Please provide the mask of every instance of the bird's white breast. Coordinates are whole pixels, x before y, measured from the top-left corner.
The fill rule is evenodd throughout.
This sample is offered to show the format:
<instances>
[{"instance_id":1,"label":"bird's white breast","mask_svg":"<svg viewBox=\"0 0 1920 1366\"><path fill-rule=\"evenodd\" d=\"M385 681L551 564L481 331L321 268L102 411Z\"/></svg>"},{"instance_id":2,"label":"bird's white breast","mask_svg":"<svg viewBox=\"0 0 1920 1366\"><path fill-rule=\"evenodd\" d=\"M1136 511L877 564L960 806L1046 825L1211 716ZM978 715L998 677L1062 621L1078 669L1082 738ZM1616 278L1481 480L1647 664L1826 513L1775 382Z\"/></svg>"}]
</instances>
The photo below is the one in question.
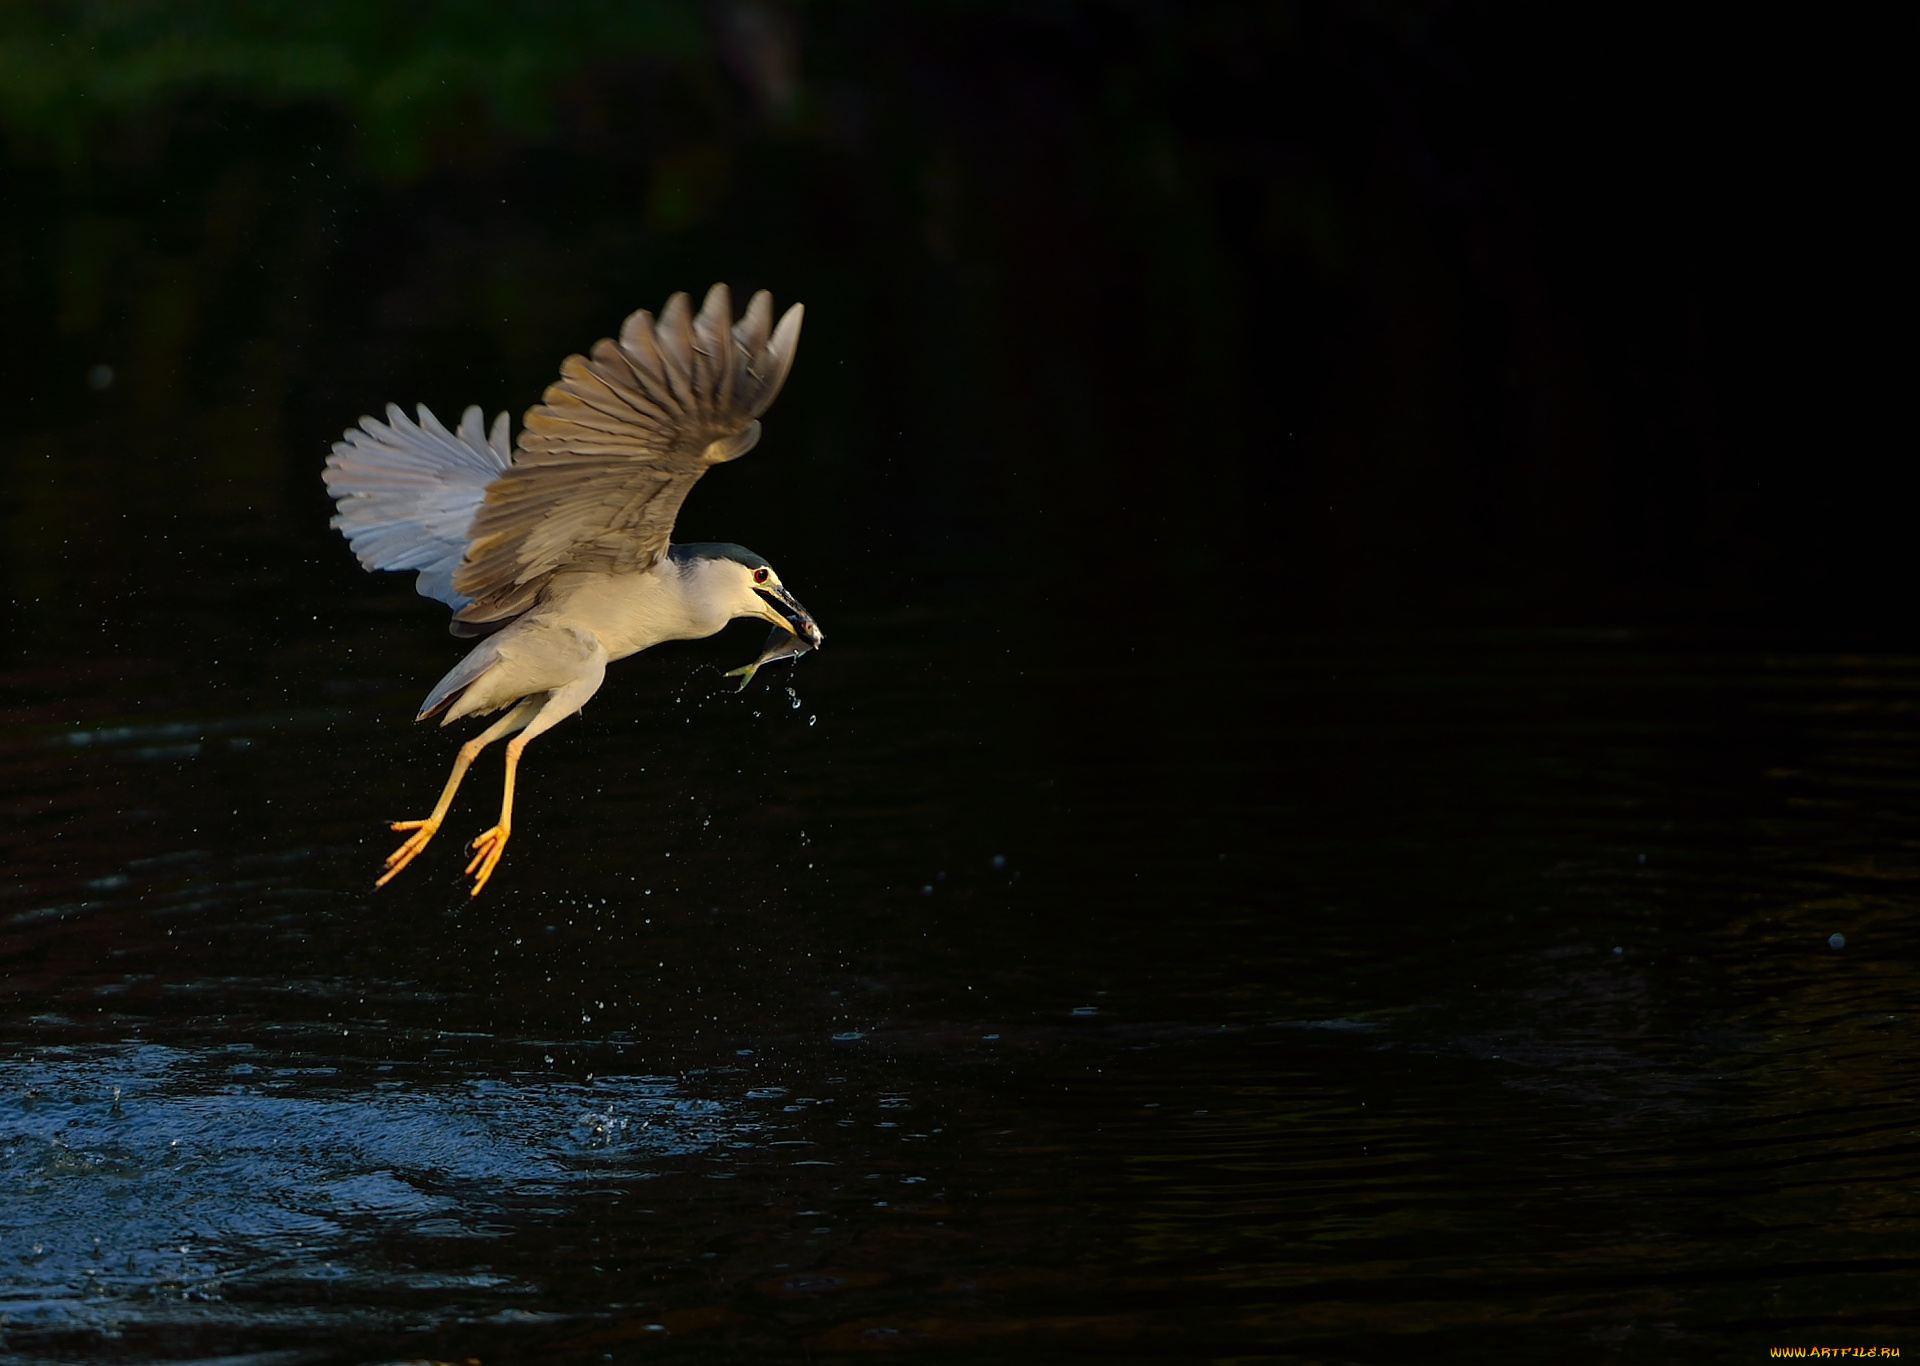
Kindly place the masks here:
<instances>
[{"instance_id":1,"label":"bird's white breast","mask_svg":"<svg viewBox=\"0 0 1920 1366\"><path fill-rule=\"evenodd\" d=\"M727 615L715 605L689 590L689 580L668 560L645 572L620 574L579 573L558 575L537 615L544 621L576 626L592 633L601 641L610 659L618 660L668 640L697 639L712 635L726 625Z\"/></svg>"}]
</instances>

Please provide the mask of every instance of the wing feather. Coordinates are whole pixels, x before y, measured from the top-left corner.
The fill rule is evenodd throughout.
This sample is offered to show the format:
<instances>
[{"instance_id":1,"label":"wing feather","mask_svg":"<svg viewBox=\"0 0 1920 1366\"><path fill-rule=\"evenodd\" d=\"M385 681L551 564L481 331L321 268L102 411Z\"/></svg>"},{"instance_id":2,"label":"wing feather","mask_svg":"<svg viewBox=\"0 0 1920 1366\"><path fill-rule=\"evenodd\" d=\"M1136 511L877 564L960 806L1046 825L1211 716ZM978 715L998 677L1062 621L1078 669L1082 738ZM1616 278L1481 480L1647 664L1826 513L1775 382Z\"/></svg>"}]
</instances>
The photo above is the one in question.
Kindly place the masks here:
<instances>
[{"instance_id":1,"label":"wing feather","mask_svg":"<svg viewBox=\"0 0 1920 1366\"><path fill-rule=\"evenodd\" d=\"M766 348L771 328L771 296L762 290L753 297L745 314L733 328L736 346L749 357L760 354Z\"/></svg>"},{"instance_id":2,"label":"wing feather","mask_svg":"<svg viewBox=\"0 0 1920 1366\"><path fill-rule=\"evenodd\" d=\"M691 368L693 363L690 308L687 294L677 293L671 296L654 329L656 342L661 356L668 390L684 415L693 397Z\"/></svg>"},{"instance_id":3,"label":"wing feather","mask_svg":"<svg viewBox=\"0 0 1920 1366\"><path fill-rule=\"evenodd\" d=\"M651 315L642 310L631 315L624 322L616 349L624 360L632 367L643 388L652 393L665 395L664 362L655 340Z\"/></svg>"},{"instance_id":4,"label":"wing feather","mask_svg":"<svg viewBox=\"0 0 1920 1366\"><path fill-rule=\"evenodd\" d=\"M456 432L451 432L423 405L415 423L396 405L388 405L386 422L365 416L334 445L322 476L339 509L331 524L344 533L360 561L369 570L418 570L417 591L461 609L470 599L452 588L451 578L467 546L469 530L487 487L509 467L509 415L500 413L488 438L479 407L467 407Z\"/></svg>"},{"instance_id":5,"label":"wing feather","mask_svg":"<svg viewBox=\"0 0 1920 1366\"><path fill-rule=\"evenodd\" d=\"M603 338L593 349L588 367L592 374L616 393L621 401L637 412L657 422L670 422L675 415L646 397L647 380L615 343Z\"/></svg>"},{"instance_id":6,"label":"wing feather","mask_svg":"<svg viewBox=\"0 0 1920 1366\"><path fill-rule=\"evenodd\" d=\"M758 418L773 402L791 366L804 311L793 305L774 327L771 297L757 292L736 323L727 287L715 284L695 316L685 293L672 295L657 317L643 310L628 316L618 335L562 362L559 379L527 414L511 464L487 489L451 585L471 601L456 615L458 624L496 623L527 609L555 572L580 568L619 572L647 569L665 554L676 515L691 487L710 466L742 456L758 440Z\"/></svg>"}]
</instances>

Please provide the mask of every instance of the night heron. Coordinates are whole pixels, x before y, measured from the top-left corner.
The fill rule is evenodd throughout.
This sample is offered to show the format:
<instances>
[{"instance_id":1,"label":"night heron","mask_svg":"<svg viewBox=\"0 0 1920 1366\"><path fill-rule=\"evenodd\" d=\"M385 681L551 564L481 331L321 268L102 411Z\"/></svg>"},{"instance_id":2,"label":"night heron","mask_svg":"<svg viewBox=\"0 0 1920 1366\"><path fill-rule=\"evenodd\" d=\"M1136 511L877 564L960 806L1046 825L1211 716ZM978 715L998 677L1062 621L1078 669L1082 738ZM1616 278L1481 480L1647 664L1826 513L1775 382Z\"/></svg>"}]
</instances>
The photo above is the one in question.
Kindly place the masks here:
<instances>
[{"instance_id":1,"label":"night heron","mask_svg":"<svg viewBox=\"0 0 1920 1366\"><path fill-rule=\"evenodd\" d=\"M732 544L669 544L675 516L693 484L711 467L748 453L792 363L804 310L796 304L773 326L770 294L757 292L737 323L726 286L714 285L696 317L685 294L674 294L657 320L643 309L627 317L619 336L566 359L510 451L508 414L501 412L488 432L478 407L468 407L454 432L421 406L416 423L390 404L386 423L366 416L335 445L323 477L339 509L334 521L368 570L418 570L417 591L452 606L454 635L485 638L429 693L416 719L507 713L461 747L440 798L426 819L391 824L412 834L387 859L382 886L415 859L440 828L465 774L486 745L509 734L499 822L471 842L472 895L486 886L510 837L517 762L532 739L581 709L603 683L606 665L665 641L708 637L738 617L767 619L790 648L770 646L760 662L820 646L819 627L762 557Z\"/></svg>"}]
</instances>

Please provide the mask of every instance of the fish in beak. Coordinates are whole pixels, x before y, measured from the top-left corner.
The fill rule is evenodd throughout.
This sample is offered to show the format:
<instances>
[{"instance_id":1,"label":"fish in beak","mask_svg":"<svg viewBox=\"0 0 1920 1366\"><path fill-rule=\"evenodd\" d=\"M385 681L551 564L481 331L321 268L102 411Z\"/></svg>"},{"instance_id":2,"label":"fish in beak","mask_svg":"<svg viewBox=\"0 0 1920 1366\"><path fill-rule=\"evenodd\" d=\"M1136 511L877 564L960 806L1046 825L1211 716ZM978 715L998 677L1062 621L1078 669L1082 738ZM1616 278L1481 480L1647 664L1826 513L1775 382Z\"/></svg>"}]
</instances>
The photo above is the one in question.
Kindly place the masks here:
<instances>
[{"instance_id":1,"label":"fish in beak","mask_svg":"<svg viewBox=\"0 0 1920 1366\"><path fill-rule=\"evenodd\" d=\"M797 658L811 651L814 647L808 640L784 626L775 626L771 632L760 657L748 665L728 671L724 676L740 678L737 691L745 689L759 669L768 664Z\"/></svg>"},{"instance_id":2,"label":"fish in beak","mask_svg":"<svg viewBox=\"0 0 1920 1366\"><path fill-rule=\"evenodd\" d=\"M727 672L724 676L740 678L738 690L743 690L761 667L771 663L797 658L822 646L825 637L809 613L783 586L771 585L758 587L754 590L767 604L770 618L776 621L760 657L749 664Z\"/></svg>"},{"instance_id":3,"label":"fish in beak","mask_svg":"<svg viewBox=\"0 0 1920 1366\"><path fill-rule=\"evenodd\" d=\"M770 618L796 636L806 641L809 649L818 649L824 644L824 637L813 618L790 592L778 584L755 587L754 591L768 604L771 614Z\"/></svg>"}]
</instances>

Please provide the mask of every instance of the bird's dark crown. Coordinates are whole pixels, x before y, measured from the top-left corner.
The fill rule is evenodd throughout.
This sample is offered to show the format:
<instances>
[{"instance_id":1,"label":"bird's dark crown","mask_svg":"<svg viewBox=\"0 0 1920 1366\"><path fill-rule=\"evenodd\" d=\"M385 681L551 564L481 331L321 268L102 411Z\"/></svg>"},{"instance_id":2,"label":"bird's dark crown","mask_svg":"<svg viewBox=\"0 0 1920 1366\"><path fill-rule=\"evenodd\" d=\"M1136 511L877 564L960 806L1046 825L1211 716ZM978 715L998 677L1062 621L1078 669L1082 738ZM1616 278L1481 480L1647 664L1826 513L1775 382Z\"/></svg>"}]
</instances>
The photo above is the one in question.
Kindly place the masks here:
<instances>
[{"instance_id":1,"label":"bird's dark crown","mask_svg":"<svg viewBox=\"0 0 1920 1366\"><path fill-rule=\"evenodd\" d=\"M769 562L759 555L739 545L731 543L689 543L669 545L668 557L684 568L696 560L730 560L751 569L771 568Z\"/></svg>"}]
</instances>

